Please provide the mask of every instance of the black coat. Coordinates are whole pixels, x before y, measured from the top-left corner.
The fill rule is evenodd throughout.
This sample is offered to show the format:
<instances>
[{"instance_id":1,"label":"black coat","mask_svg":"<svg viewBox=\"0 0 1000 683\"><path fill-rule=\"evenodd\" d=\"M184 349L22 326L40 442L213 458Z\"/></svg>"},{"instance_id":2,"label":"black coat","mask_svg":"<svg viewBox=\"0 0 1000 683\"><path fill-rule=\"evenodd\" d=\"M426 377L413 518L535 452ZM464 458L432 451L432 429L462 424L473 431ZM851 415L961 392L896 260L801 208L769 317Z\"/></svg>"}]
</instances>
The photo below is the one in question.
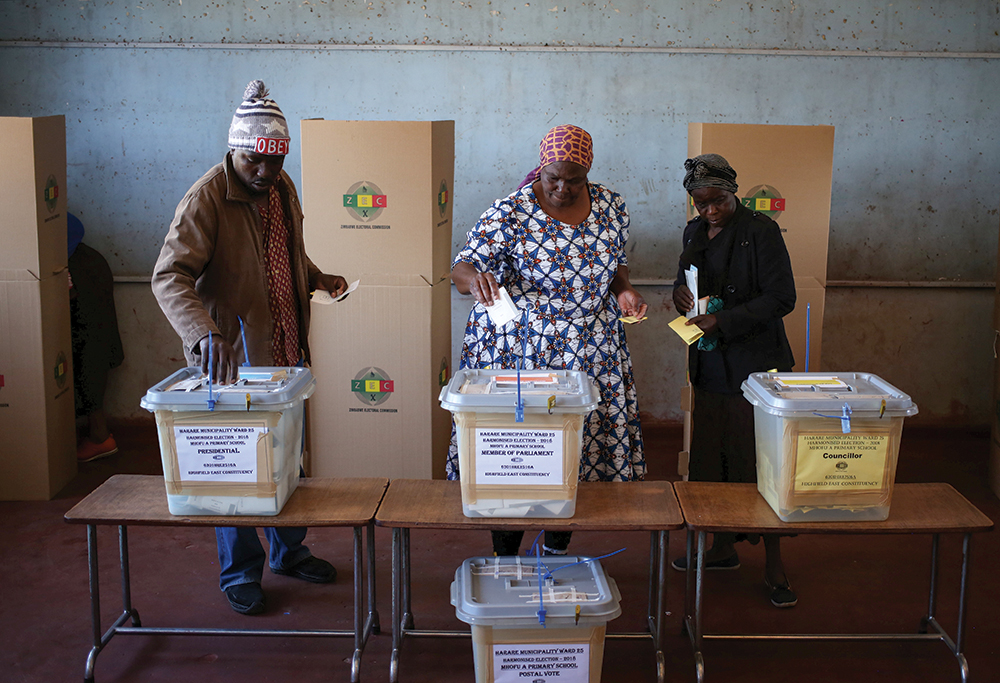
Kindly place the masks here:
<instances>
[{"instance_id":1,"label":"black coat","mask_svg":"<svg viewBox=\"0 0 1000 683\"><path fill-rule=\"evenodd\" d=\"M771 370L790 371L795 362L785 333L782 318L793 310L796 298L795 285L789 256L777 223L765 216L740 205L735 212L732 223L723 230L734 230L732 253L721 297L724 302L723 310L717 312L719 349L723 355L727 384L732 392L739 392L741 383L752 373ZM684 272L692 263L702 271L708 241L708 225L699 217L688 223L683 232L684 251L681 256L675 288L685 283ZM689 369L692 383L699 386L699 358L702 353L694 343L689 352Z\"/></svg>"}]
</instances>

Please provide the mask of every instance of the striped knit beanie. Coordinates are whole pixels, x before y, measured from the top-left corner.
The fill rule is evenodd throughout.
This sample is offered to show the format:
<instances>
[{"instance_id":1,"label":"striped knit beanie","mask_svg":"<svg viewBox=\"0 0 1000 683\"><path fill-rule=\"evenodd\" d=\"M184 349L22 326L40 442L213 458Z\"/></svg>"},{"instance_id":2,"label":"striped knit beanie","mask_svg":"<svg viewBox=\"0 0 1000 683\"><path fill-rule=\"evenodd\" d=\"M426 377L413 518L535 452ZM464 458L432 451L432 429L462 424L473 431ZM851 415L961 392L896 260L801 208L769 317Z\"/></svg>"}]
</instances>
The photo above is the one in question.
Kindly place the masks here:
<instances>
[{"instance_id":1,"label":"striped knit beanie","mask_svg":"<svg viewBox=\"0 0 1000 683\"><path fill-rule=\"evenodd\" d=\"M268 92L262 80L253 80L246 88L242 102L234 114L229 131L229 148L236 150L246 150L266 155L288 155L290 139L286 121L281 110L273 100L267 98Z\"/></svg>"}]
</instances>

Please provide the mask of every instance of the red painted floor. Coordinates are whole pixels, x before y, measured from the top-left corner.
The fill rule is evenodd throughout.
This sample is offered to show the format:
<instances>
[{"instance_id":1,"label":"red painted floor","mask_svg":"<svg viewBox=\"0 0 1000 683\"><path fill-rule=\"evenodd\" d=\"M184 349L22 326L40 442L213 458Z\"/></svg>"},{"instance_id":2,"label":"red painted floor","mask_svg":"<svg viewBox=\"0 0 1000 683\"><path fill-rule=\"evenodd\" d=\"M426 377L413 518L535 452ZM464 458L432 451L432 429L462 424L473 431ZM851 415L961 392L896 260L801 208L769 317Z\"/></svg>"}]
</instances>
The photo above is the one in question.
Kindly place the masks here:
<instances>
[{"instance_id":1,"label":"red painted floor","mask_svg":"<svg viewBox=\"0 0 1000 683\"><path fill-rule=\"evenodd\" d=\"M121 451L115 456L81 466L80 474L57 499L47 502L1 502L3 559L0 563L0 679L19 683L82 680L91 638L85 528L64 523L61 516L87 493L115 472L160 474L154 426L116 425ZM785 562L800 601L796 608L778 611L769 604L763 581L763 547L741 546L742 569L707 575L705 623L707 632L915 631L927 609L930 539L924 536L801 536L784 541ZM218 587L213 530L131 527L133 601L145 626L272 628L349 628L351 624L351 536L348 530L312 530L307 540L315 554L335 562L343 577L336 585L316 586L269 574L263 580L269 606L264 616L246 617L232 613ZM124 636L117 636L97 658L96 680L106 683L188 681L293 682L348 681L352 646L348 639ZM956 660L941 643L714 641L705 645L707 682L960 681ZM1000 502L986 486L989 438L986 433L928 431L904 428L897 482L949 482L994 520L1000 519ZM464 558L490 552L488 535L463 532L412 532L414 611L417 628L465 628L449 603L449 583ZM1000 583L994 578L1000 562L1000 535L994 532L974 536L966 647L972 681L1000 681ZM609 630L639 630L645 625L648 534L576 534L571 550L592 555L628 548L603 564L622 590L623 615L609 624ZM468 640L420 638L405 641L400 678L407 683L475 680L471 644ZM363 681L388 681L390 649L390 534L376 530L378 604L383 632L371 639L362 662ZM682 574L669 571L666 640L668 681L694 682L694 664L688 639L681 635ZM650 641L607 641L602 681L655 681L655 661ZM960 551L958 538L943 539L938 616L954 636ZM117 576L117 534L107 527L99 529L104 627L117 615L120 592ZM651 477L675 480L679 428L645 426ZM683 553L683 533L670 536L671 558Z\"/></svg>"}]
</instances>

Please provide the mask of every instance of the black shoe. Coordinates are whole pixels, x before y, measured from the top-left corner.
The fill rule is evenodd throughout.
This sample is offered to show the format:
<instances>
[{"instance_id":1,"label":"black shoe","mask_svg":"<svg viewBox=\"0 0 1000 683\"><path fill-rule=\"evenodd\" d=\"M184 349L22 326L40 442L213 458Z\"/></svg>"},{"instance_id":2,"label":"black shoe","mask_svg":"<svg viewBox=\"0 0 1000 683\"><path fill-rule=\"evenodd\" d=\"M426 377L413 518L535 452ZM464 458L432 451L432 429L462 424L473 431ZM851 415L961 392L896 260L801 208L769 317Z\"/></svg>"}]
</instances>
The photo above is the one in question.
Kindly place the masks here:
<instances>
[{"instance_id":1,"label":"black shoe","mask_svg":"<svg viewBox=\"0 0 1000 683\"><path fill-rule=\"evenodd\" d=\"M260 584L256 582L240 584L225 589L226 596L233 610L241 614L250 615L258 614L264 611L265 597Z\"/></svg>"},{"instance_id":2,"label":"black shoe","mask_svg":"<svg viewBox=\"0 0 1000 683\"><path fill-rule=\"evenodd\" d=\"M280 569L272 568L273 573L288 576L310 582L315 583L331 583L335 581L337 576L337 572L334 566L330 563L324 560L311 556L286 569Z\"/></svg>"},{"instance_id":3,"label":"black shoe","mask_svg":"<svg viewBox=\"0 0 1000 683\"><path fill-rule=\"evenodd\" d=\"M494 556L502 557L509 556L517 556L523 539L524 531L513 531L491 530L492 545Z\"/></svg>"},{"instance_id":4,"label":"black shoe","mask_svg":"<svg viewBox=\"0 0 1000 683\"><path fill-rule=\"evenodd\" d=\"M794 607L797 603L797 596L791 588L786 579L782 585L773 585L765 577L765 584L771 592L770 597L771 604L778 608L789 608Z\"/></svg>"},{"instance_id":5,"label":"black shoe","mask_svg":"<svg viewBox=\"0 0 1000 683\"><path fill-rule=\"evenodd\" d=\"M735 570L740 568L741 564L737 553L727 558L704 563L704 570ZM671 567L676 570L682 572L687 572L687 558L683 556L671 561Z\"/></svg>"}]
</instances>

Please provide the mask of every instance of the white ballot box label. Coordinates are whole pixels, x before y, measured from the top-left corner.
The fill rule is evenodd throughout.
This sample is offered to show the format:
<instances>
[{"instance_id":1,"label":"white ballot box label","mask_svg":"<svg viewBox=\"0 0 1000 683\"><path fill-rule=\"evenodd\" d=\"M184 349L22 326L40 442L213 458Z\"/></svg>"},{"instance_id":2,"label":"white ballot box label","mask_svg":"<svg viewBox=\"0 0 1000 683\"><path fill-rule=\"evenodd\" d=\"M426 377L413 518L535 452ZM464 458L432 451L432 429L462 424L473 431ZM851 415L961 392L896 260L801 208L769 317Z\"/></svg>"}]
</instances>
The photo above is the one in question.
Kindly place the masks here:
<instances>
[{"instance_id":1,"label":"white ballot box label","mask_svg":"<svg viewBox=\"0 0 1000 683\"><path fill-rule=\"evenodd\" d=\"M265 426L174 426L174 432L180 480L220 482L257 482L257 441L268 432Z\"/></svg>"},{"instance_id":2,"label":"white ballot box label","mask_svg":"<svg viewBox=\"0 0 1000 683\"><path fill-rule=\"evenodd\" d=\"M560 485L564 483L563 460L563 431L557 430L510 429L476 429L476 485L500 484L505 485Z\"/></svg>"},{"instance_id":3,"label":"white ballot box label","mask_svg":"<svg viewBox=\"0 0 1000 683\"><path fill-rule=\"evenodd\" d=\"M590 643L575 644L493 644L493 655L494 683L511 683L523 681L553 683L588 683L590 679Z\"/></svg>"}]
</instances>

